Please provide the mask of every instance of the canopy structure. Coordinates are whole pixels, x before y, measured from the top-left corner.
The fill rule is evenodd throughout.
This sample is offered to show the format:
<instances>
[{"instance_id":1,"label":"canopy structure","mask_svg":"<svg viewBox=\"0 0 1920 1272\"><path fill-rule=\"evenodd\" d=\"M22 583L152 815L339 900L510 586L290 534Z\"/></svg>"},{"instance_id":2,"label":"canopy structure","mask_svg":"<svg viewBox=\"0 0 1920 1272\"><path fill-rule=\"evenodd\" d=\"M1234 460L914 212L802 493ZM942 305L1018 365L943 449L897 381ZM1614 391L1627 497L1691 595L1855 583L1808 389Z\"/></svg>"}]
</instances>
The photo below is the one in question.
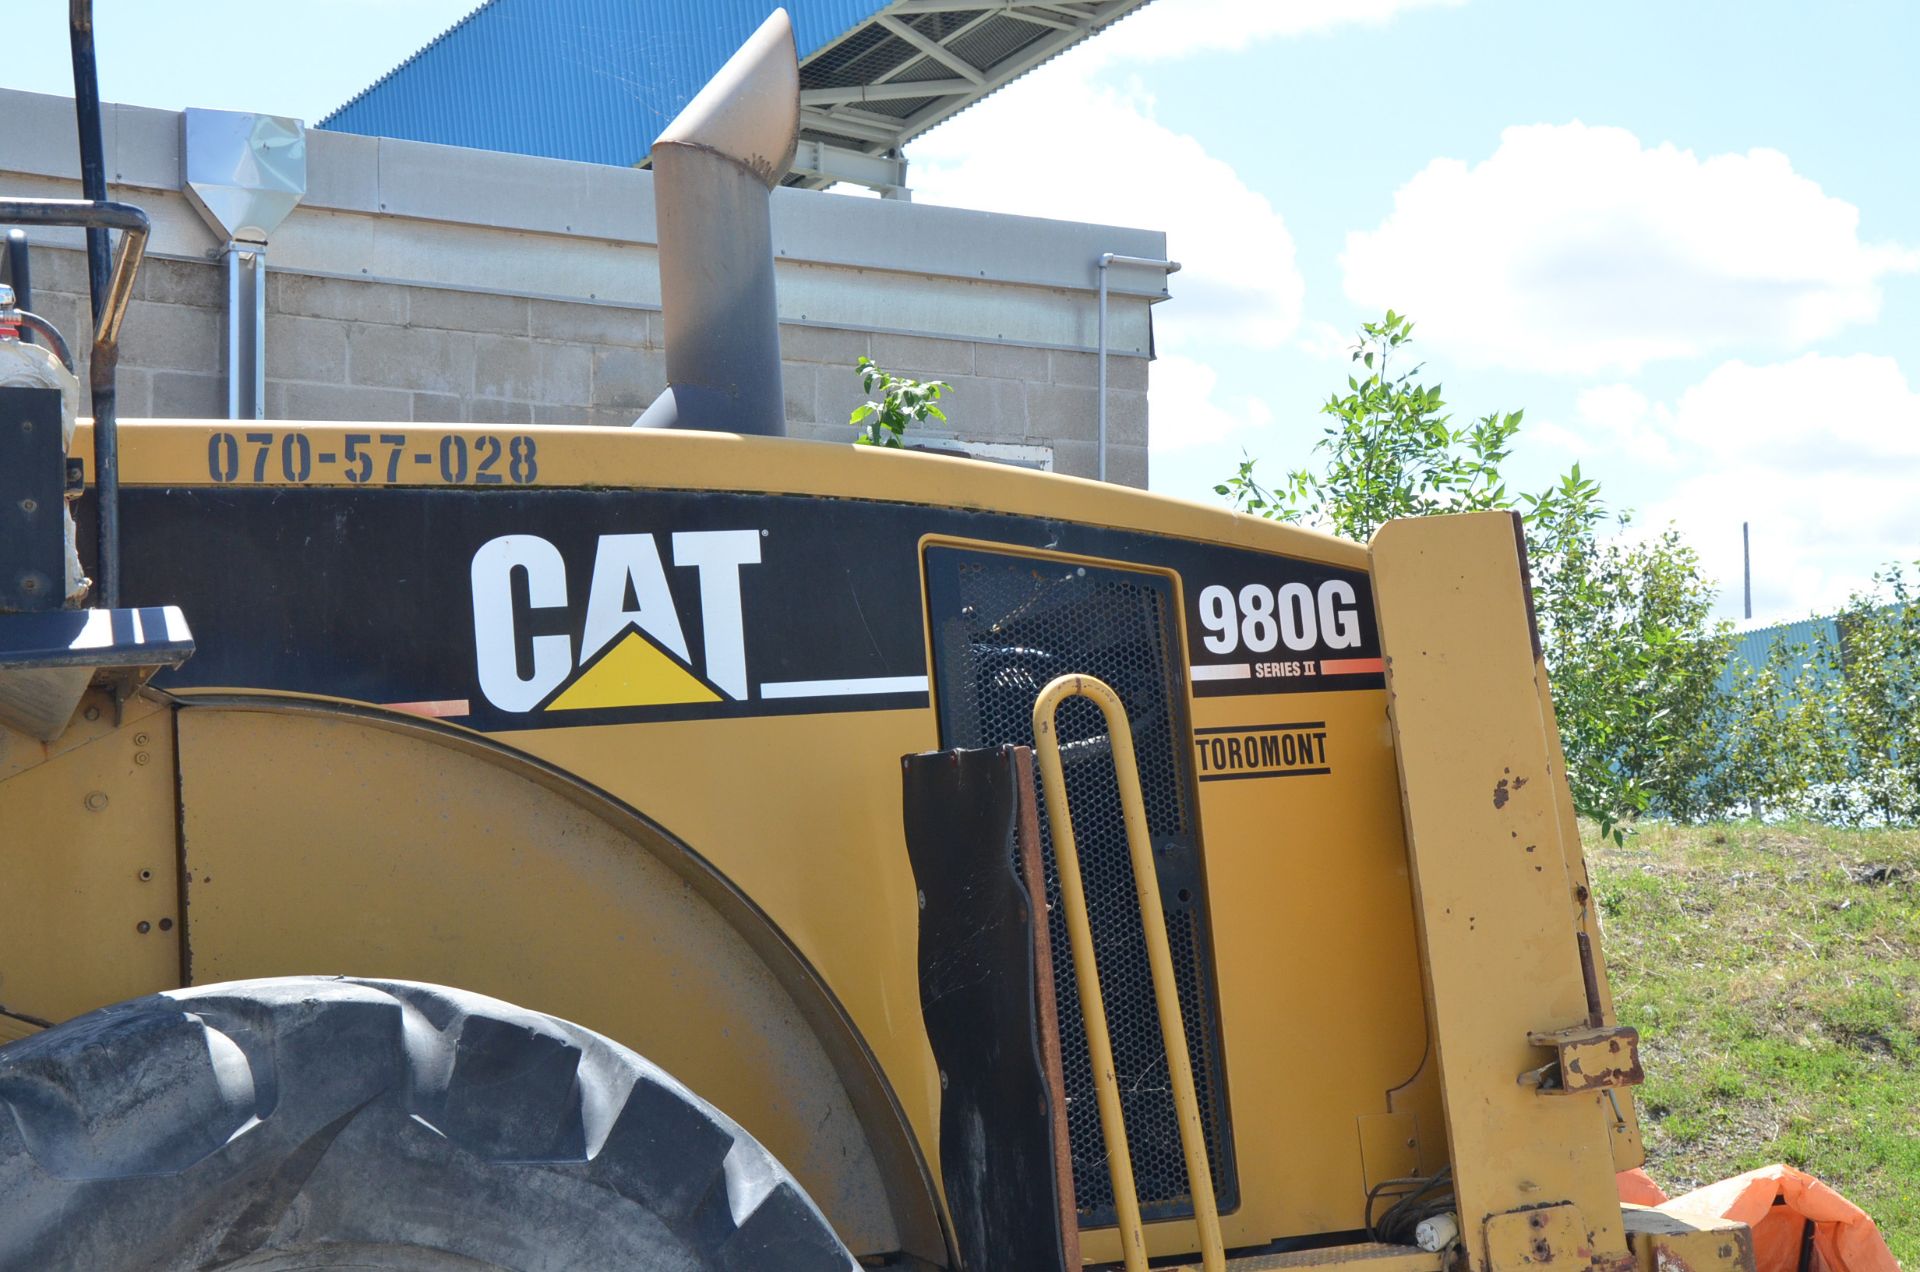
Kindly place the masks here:
<instances>
[{"instance_id":1,"label":"canopy structure","mask_svg":"<svg viewBox=\"0 0 1920 1272\"><path fill-rule=\"evenodd\" d=\"M488 0L416 54L319 122L324 129L626 166L644 164L652 140L766 15L770 0ZM1150 0L788 0L801 62L802 135L788 184L818 189L845 180L902 196L907 188L903 145L971 104L1141 7Z\"/></svg>"}]
</instances>

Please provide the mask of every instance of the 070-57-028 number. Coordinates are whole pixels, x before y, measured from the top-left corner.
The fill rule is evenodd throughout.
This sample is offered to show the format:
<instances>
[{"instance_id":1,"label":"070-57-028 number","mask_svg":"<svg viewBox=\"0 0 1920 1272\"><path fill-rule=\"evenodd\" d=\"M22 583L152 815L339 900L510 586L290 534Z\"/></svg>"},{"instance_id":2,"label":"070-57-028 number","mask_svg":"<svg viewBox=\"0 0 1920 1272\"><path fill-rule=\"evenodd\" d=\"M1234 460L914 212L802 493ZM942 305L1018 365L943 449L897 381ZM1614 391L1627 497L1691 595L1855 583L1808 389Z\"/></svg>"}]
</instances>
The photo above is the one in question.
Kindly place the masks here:
<instances>
[{"instance_id":1,"label":"070-57-028 number","mask_svg":"<svg viewBox=\"0 0 1920 1272\"><path fill-rule=\"evenodd\" d=\"M332 478L336 472L350 484L398 484L414 476L447 484L530 484L538 478L537 448L534 437L448 434L426 449L412 449L406 433L346 433L340 451L318 450L305 432L264 432L216 432L208 439L208 473L216 483L301 483Z\"/></svg>"}]
</instances>

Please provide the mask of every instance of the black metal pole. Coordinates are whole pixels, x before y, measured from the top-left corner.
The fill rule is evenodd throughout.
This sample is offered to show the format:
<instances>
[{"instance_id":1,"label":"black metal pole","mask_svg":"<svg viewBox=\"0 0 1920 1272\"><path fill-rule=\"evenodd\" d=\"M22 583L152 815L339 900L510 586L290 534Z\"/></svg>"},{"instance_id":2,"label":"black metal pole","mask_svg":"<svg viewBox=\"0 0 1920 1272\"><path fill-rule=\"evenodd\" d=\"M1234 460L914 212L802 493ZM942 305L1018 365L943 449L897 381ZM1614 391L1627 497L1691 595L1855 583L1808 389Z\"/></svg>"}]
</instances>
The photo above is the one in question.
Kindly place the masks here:
<instances>
[{"instance_id":1,"label":"black metal pole","mask_svg":"<svg viewBox=\"0 0 1920 1272\"><path fill-rule=\"evenodd\" d=\"M70 0L70 35L83 198L92 201L105 201L106 193L103 130L94 43L91 0ZM110 268L110 245L105 228L90 228L87 232L88 274L92 312L96 322L100 319Z\"/></svg>"},{"instance_id":2,"label":"black metal pole","mask_svg":"<svg viewBox=\"0 0 1920 1272\"><path fill-rule=\"evenodd\" d=\"M109 608L119 605L119 528L116 388L113 366L93 366L90 371L98 531L96 568L99 572L99 604ZM104 202L107 196L102 121L94 43L91 0L70 0L70 34L83 196L89 201ZM103 227L89 227L86 234L90 299L96 330L103 320L111 264L108 231Z\"/></svg>"},{"instance_id":3,"label":"black metal pole","mask_svg":"<svg viewBox=\"0 0 1920 1272\"><path fill-rule=\"evenodd\" d=\"M6 253L8 280L14 294L16 308L31 311L33 307L30 262L27 239L23 230L14 227L7 232ZM22 341L30 343L34 340L32 331L23 326L20 335Z\"/></svg>"}]
</instances>

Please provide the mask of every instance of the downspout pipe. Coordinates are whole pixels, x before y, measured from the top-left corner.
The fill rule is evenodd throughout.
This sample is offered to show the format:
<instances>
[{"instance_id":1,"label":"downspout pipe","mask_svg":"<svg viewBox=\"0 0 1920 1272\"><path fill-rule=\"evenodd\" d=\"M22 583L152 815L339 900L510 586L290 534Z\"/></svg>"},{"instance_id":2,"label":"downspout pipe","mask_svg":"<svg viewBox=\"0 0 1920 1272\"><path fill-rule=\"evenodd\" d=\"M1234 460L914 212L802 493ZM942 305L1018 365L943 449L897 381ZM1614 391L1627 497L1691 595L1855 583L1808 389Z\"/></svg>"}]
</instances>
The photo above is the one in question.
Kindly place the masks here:
<instances>
[{"instance_id":1,"label":"downspout pipe","mask_svg":"<svg viewBox=\"0 0 1920 1272\"><path fill-rule=\"evenodd\" d=\"M791 23L785 9L777 9L663 132L652 147L668 390L637 420L637 427L687 428L781 437L786 431L770 221L771 193L791 169L799 132L799 76Z\"/></svg>"},{"instance_id":2,"label":"downspout pipe","mask_svg":"<svg viewBox=\"0 0 1920 1272\"><path fill-rule=\"evenodd\" d=\"M1108 351L1108 271L1113 264L1158 268L1168 275L1180 271L1181 265L1176 261L1104 252L1098 259L1098 428L1097 432L1098 480L1107 481L1108 423L1107 363Z\"/></svg>"},{"instance_id":3,"label":"downspout pipe","mask_svg":"<svg viewBox=\"0 0 1920 1272\"><path fill-rule=\"evenodd\" d=\"M266 287L268 242L305 197L308 181L305 125L296 118L188 107L181 115L181 191L221 240L227 287L227 416L234 419L266 418Z\"/></svg>"},{"instance_id":4,"label":"downspout pipe","mask_svg":"<svg viewBox=\"0 0 1920 1272\"><path fill-rule=\"evenodd\" d=\"M265 419L266 269L266 244L231 242L224 248L227 288L227 313L228 419Z\"/></svg>"}]
</instances>

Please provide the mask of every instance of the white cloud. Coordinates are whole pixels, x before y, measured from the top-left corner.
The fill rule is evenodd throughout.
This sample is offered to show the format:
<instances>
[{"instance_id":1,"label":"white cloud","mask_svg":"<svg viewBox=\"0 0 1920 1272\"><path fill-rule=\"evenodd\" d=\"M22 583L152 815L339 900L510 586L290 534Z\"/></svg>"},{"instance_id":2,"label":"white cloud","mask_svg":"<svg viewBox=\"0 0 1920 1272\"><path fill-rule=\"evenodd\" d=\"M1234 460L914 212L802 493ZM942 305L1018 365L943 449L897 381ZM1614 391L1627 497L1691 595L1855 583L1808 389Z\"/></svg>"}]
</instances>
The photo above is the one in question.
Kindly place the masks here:
<instances>
[{"instance_id":1,"label":"white cloud","mask_svg":"<svg viewBox=\"0 0 1920 1272\"><path fill-rule=\"evenodd\" d=\"M1224 161L1156 119L1152 94L1123 67L1209 50L1239 50L1261 40L1318 33L1346 24L1383 24L1405 10L1462 5L1466 0L1156 0L1132 16L981 102L911 144L909 180L919 201L994 211L1165 230L1169 255L1183 264L1168 285L1175 301L1154 311L1155 358L1150 381L1151 448L1157 454L1249 443L1249 432L1271 427L1272 410L1257 397L1223 394L1215 368L1199 358L1223 361L1296 343L1315 358L1343 358L1348 337L1324 321L1301 328L1304 287L1291 234L1281 216ZM1045 144L1035 142L1034 120L1047 120Z\"/></svg>"},{"instance_id":2,"label":"white cloud","mask_svg":"<svg viewBox=\"0 0 1920 1272\"><path fill-rule=\"evenodd\" d=\"M1346 361L1356 342L1353 335L1324 320L1317 319L1308 321L1295 346L1315 360L1325 362Z\"/></svg>"},{"instance_id":3,"label":"white cloud","mask_svg":"<svg viewBox=\"0 0 1920 1272\"><path fill-rule=\"evenodd\" d=\"M1674 447L1668 433L1673 413L1664 406L1656 406L1639 390L1628 384L1613 384L1584 389L1576 399L1576 411L1582 425L1574 449L1593 448L1632 462L1659 467L1671 467L1675 461Z\"/></svg>"},{"instance_id":4,"label":"white cloud","mask_svg":"<svg viewBox=\"0 0 1920 1272\"><path fill-rule=\"evenodd\" d=\"M1218 377L1213 368L1188 356L1173 354L1161 356L1153 365L1149 388L1150 450L1156 454L1221 443L1231 438L1249 446L1255 443L1236 434L1264 428L1272 423L1271 409L1265 402L1251 396L1222 401L1218 396Z\"/></svg>"},{"instance_id":5,"label":"white cloud","mask_svg":"<svg viewBox=\"0 0 1920 1272\"><path fill-rule=\"evenodd\" d=\"M1384 24L1405 10L1457 6L1466 0L1155 0L1099 37L1105 56L1133 60L1156 60L1212 50L1238 51L1263 40L1324 32L1342 24Z\"/></svg>"},{"instance_id":6,"label":"white cloud","mask_svg":"<svg viewBox=\"0 0 1920 1272\"><path fill-rule=\"evenodd\" d=\"M1676 441L1696 447L1719 462L1764 464L1797 473L1902 472L1920 488L1920 397L1894 358L1863 354L1841 356L1809 354L1785 363L1755 366L1736 360L1724 364L1684 392L1672 413L1671 431Z\"/></svg>"},{"instance_id":7,"label":"white cloud","mask_svg":"<svg viewBox=\"0 0 1920 1272\"><path fill-rule=\"evenodd\" d=\"M1286 342L1298 328L1304 292L1291 233L1265 197L1248 188L1230 164L1212 155L1196 140L1155 121L1152 98L1136 81L1118 88L1094 80L1096 40L995 94L913 144L909 178L918 201L986 210L1165 230L1169 254L1184 266L1170 284L1177 301L1156 314L1156 334L1163 351L1202 343L1274 348ZM1044 143L1034 138L1033 120L1047 120Z\"/></svg>"},{"instance_id":8,"label":"white cloud","mask_svg":"<svg viewBox=\"0 0 1920 1272\"><path fill-rule=\"evenodd\" d=\"M1752 525L1756 620L1787 620L1837 606L1887 563L1920 559L1920 394L1893 359L1874 355L1809 355L1769 366L1727 361L1670 403L1650 403L1629 386L1609 386L1581 396L1588 444L1613 449L1635 439L1643 448L1662 448L1685 476L1639 518L1644 530L1677 523L1722 588L1722 612L1737 613L1741 583L1740 524Z\"/></svg>"},{"instance_id":9,"label":"white cloud","mask_svg":"<svg viewBox=\"0 0 1920 1272\"><path fill-rule=\"evenodd\" d=\"M1920 251L1860 241L1857 209L1794 171L1785 154L1766 149L1703 158L1669 144L1647 147L1624 129L1573 124L1510 127L1492 156L1473 167L1457 159L1437 158L1396 193L1393 212L1374 230L1350 232L1342 259L1348 297L1372 308L1391 306L1414 315L1425 335L1467 361L1583 374L1634 369L1649 361L1750 349L1792 351L1878 316L1883 275L1920 268Z\"/></svg>"}]
</instances>

